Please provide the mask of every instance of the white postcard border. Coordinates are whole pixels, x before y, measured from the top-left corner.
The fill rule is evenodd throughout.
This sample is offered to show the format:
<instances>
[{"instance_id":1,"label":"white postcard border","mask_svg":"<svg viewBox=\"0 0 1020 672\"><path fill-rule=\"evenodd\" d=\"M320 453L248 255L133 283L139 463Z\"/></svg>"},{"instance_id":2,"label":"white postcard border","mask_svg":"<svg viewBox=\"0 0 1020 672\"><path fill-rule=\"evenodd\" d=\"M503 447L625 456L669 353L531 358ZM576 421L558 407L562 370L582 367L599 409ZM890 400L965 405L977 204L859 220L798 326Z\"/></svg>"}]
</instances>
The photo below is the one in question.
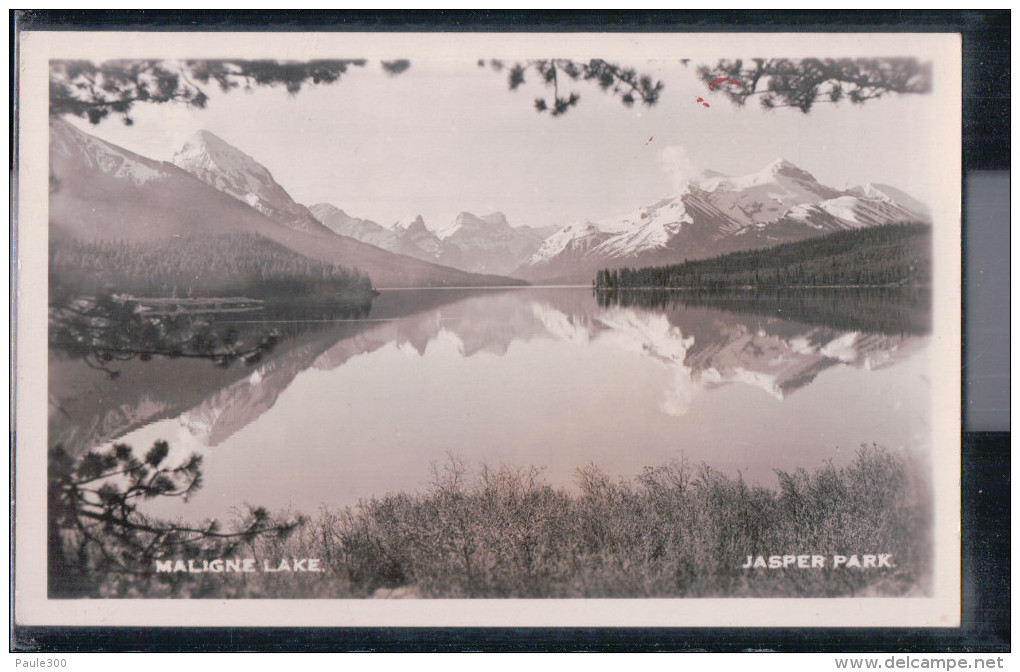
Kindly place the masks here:
<instances>
[{"instance_id":1,"label":"white postcard border","mask_svg":"<svg viewBox=\"0 0 1020 672\"><path fill-rule=\"evenodd\" d=\"M15 330L16 459L15 620L20 625L127 626L626 626L952 627L960 624L960 519L961 171L961 39L957 34L740 34L656 33L652 34L214 33L167 33L30 31L21 33L18 65L18 138L15 241L17 295ZM355 56L369 58L423 55L454 58L517 57L528 54L634 59L716 57L728 47L736 55L804 56L825 55L855 56L910 55L934 62L933 104L944 110L943 127L934 142L945 148L943 163L927 167L941 186L939 202L933 203L934 227L933 397L935 561L933 598L752 599L423 600L51 600L46 598L46 578L47 326L48 62L51 58L214 57L266 57L289 59Z\"/></svg>"}]
</instances>

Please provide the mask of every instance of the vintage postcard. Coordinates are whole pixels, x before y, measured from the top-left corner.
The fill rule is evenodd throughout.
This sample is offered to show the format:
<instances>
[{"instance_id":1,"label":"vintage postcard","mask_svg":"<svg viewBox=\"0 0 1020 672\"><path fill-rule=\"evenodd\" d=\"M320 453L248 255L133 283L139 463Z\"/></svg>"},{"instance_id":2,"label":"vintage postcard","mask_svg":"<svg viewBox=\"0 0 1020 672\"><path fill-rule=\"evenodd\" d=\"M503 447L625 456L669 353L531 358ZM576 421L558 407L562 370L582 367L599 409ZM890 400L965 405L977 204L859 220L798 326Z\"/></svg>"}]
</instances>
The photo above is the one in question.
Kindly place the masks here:
<instances>
[{"instance_id":1,"label":"vintage postcard","mask_svg":"<svg viewBox=\"0 0 1020 672\"><path fill-rule=\"evenodd\" d=\"M20 40L16 194L16 621L24 625L351 626L955 626L960 621L960 38L951 34L767 34L120 33L27 31Z\"/></svg>"}]
</instances>

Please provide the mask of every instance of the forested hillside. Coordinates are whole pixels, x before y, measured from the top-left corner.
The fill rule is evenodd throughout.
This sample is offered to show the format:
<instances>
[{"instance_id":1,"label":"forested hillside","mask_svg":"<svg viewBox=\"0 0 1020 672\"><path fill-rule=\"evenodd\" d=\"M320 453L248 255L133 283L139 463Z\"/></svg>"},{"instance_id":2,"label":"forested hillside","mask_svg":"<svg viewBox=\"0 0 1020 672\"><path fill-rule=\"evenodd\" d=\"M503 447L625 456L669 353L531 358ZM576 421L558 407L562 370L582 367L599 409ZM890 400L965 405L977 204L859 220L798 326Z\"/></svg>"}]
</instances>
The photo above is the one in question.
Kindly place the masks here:
<instances>
[{"instance_id":1,"label":"forested hillside","mask_svg":"<svg viewBox=\"0 0 1020 672\"><path fill-rule=\"evenodd\" d=\"M86 242L64 237L51 237L49 254L51 284L73 289L77 294L92 294L110 285L118 291L146 297L191 297L240 295L255 298L285 298L312 297L324 299L337 298L344 294L371 291L371 279L361 271L302 256L277 243L256 234L239 233L217 236L194 238L183 237L165 241L141 242L102 241Z\"/></svg>"},{"instance_id":2,"label":"forested hillside","mask_svg":"<svg viewBox=\"0 0 1020 672\"><path fill-rule=\"evenodd\" d=\"M674 265L638 268L605 269L598 272L594 281L595 288L603 289L652 287L657 288L689 288L710 290L737 288L769 289L791 287L858 286L925 286L931 283L931 228L928 224L911 223L887 225L837 232L823 236L764 249L734 253Z\"/></svg>"}]
</instances>

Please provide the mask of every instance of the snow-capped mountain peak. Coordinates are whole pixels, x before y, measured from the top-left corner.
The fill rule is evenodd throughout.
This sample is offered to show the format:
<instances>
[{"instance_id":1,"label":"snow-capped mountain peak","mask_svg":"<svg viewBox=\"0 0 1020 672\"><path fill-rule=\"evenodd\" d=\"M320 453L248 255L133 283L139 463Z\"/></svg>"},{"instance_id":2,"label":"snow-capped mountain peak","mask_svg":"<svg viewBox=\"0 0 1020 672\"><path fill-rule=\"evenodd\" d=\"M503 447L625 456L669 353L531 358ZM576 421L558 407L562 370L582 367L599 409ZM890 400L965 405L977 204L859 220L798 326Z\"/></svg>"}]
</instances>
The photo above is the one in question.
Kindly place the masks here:
<instances>
[{"instance_id":1,"label":"snow-capped mountain peak","mask_svg":"<svg viewBox=\"0 0 1020 672\"><path fill-rule=\"evenodd\" d=\"M803 170L784 158L778 157L761 170L741 176L730 176L714 171L704 171L693 180L694 186L708 192L723 190L728 191L742 191L760 187L774 187L783 191L806 192L826 197L832 197L837 194L836 190L820 185L811 173Z\"/></svg>"},{"instance_id":2,"label":"snow-capped mountain peak","mask_svg":"<svg viewBox=\"0 0 1020 672\"><path fill-rule=\"evenodd\" d=\"M303 231L322 230L322 226L306 207L295 202L265 167L253 158L207 130L200 130L174 155L172 163L219 190L243 201L264 215L290 228Z\"/></svg>"},{"instance_id":3,"label":"snow-capped mountain peak","mask_svg":"<svg viewBox=\"0 0 1020 672\"><path fill-rule=\"evenodd\" d=\"M707 169L690 180L681 193L621 216L593 222L586 220L573 222L550 236L519 270L529 280L588 281L599 268L624 265L647 265L679 262L799 240L835 230L927 219L927 207L904 193L886 185L867 185L844 192L819 183L813 175L780 156L758 171L735 177Z\"/></svg>"},{"instance_id":4,"label":"snow-capped mountain peak","mask_svg":"<svg viewBox=\"0 0 1020 672\"><path fill-rule=\"evenodd\" d=\"M650 206L644 207L620 218L598 223L601 231L620 234L603 244L606 252L611 254L616 251L623 255L628 255L640 250L664 247L668 244L671 238L680 232L684 225L692 223L693 219L686 209L683 197L690 190L685 190L681 196L662 200Z\"/></svg>"},{"instance_id":5,"label":"snow-capped mountain peak","mask_svg":"<svg viewBox=\"0 0 1020 672\"><path fill-rule=\"evenodd\" d=\"M198 169L213 170L229 174L245 174L265 182L273 179L268 170L254 159L209 131L200 129L174 156L173 163L191 172Z\"/></svg>"},{"instance_id":6,"label":"snow-capped mountain peak","mask_svg":"<svg viewBox=\"0 0 1020 672\"><path fill-rule=\"evenodd\" d=\"M450 259L450 263L461 268L469 268L476 272L503 274L513 270L538 249L543 240L542 236L530 227L513 228L504 213L498 211L481 216L468 212L460 212L451 224L437 231L436 235L443 245L443 257Z\"/></svg>"},{"instance_id":7,"label":"snow-capped mountain peak","mask_svg":"<svg viewBox=\"0 0 1020 672\"><path fill-rule=\"evenodd\" d=\"M765 167L762 172L768 172L773 174L777 174L784 171L790 172L795 171L800 171L800 169L791 162L781 156L776 158Z\"/></svg>"}]
</instances>

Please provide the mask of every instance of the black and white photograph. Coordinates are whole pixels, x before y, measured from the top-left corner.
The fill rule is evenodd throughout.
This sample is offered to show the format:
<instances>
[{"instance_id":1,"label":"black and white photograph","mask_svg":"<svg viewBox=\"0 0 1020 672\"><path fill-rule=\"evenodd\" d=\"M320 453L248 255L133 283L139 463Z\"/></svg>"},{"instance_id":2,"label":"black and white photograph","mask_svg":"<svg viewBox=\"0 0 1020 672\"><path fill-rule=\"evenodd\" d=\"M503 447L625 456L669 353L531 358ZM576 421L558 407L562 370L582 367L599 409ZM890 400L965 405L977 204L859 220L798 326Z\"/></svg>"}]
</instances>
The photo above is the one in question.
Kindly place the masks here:
<instances>
[{"instance_id":1,"label":"black and white photograph","mask_svg":"<svg viewBox=\"0 0 1020 672\"><path fill-rule=\"evenodd\" d=\"M18 614L22 623L86 625L815 625L954 626L960 619L960 40L953 34L478 34L25 32L22 36L20 158L15 215L19 271L17 504Z\"/></svg>"}]
</instances>

